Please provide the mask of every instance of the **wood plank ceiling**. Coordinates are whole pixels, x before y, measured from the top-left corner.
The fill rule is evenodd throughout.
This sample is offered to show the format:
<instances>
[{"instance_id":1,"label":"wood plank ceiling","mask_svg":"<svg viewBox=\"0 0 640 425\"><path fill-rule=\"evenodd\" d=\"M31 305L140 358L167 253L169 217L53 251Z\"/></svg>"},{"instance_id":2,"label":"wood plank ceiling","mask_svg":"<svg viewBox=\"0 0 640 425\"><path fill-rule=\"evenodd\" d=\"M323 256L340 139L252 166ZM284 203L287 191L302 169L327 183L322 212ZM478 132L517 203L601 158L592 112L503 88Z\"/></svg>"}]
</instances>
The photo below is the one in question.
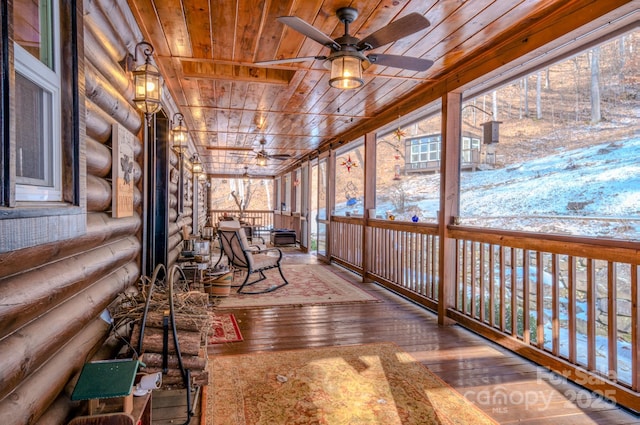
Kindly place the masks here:
<instances>
[{"instance_id":1,"label":"wood plank ceiling","mask_svg":"<svg viewBox=\"0 0 640 425\"><path fill-rule=\"evenodd\" d=\"M620 7L618 14L633 7L633 1L625 0L353 0L127 0L146 38L155 48L154 59L165 78L165 84L185 119L185 123L209 174L226 175L242 173L246 164L253 175L275 175L291 167L298 160L339 141L349 141L392 121L439 97L446 90L455 89L518 57L597 19L610 19L604 16ZM376 30L412 12L425 16L431 23L428 28L377 49L373 52L418 57L434 61L434 65L422 73L373 64L363 72L364 86L354 90L340 90L329 86L329 72L320 60L256 67L257 61L329 54L329 49L277 21L278 16L297 16L334 39L343 35L344 27L334 12L343 6L355 7L359 15L349 28L350 34L361 39ZM255 154L263 137L268 154L291 154L290 160L269 159L267 167L256 167Z\"/></svg>"}]
</instances>

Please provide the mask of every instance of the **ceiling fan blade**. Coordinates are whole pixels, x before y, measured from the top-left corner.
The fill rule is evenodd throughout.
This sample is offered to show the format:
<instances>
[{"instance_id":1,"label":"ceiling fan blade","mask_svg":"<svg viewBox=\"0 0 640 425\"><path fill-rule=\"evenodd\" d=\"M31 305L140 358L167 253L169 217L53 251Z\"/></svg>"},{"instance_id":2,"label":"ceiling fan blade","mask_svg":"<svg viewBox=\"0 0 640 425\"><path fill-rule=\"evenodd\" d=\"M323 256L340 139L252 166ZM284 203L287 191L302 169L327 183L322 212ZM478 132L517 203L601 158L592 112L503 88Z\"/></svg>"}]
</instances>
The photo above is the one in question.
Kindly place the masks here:
<instances>
[{"instance_id":1,"label":"ceiling fan blade","mask_svg":"<svg viewBox=\"0 0 640 425\"><path fill-rule=\"evenodd\" d=\"M381 54L371 54L366 57L373 64L398 68L416 71L425 71L433 65L433 61L426 59L397 55Z\"/></svg>"},{"instance_id":2,"label":"ceiling fan blade","mask_svg":"<svg viewBox=\"0 0 640 425\"><path fill-rule=\"evenodd\" d=\"M295 16L282 16L277 18L277 20L309 38L325 46L338 50L340 49L340 45L327 35L303 20Z\"/></svg>"},{"instance_id":3,"label":"ceiling fan blade","mask_svg":"<svg viewBox=\"0 0 640 425\"><path fill-rule=\"evenodd\" d=\"M325 60L328 58L325 56L310 56L306 57L290 58L283 59L264 61L255 62L254 65L269 65L289 63L294 63L307 61L314 60Z\"/></svg>"},{"instance_id":4,"label":"ceiling fan blade","mask_svg":"<svg viewBox=\"0 0 640 425\"><path fill-rule=\"evenodd\" d=\"M255 150L251 147L230 146L206 146L205 148L208 150L232 151L252 151Z\"/></svg>"},{"instance_id":5,"label":"ceiling fan blade","mask_svg":"<svg viewBox=\"0 0 640 425\"><path fill-rule=\"evenodd\" d=\"M360 41L357 45L358 49L374 49L381 46L398 40L428 27L430 23L428 19L418 13L411 13L390 23L369 35Z\"/></svg>"},{"instance_id":6,"label":"ceiling fan blade","mask_svg":"<svg viewBox=\"0 0 640 425\"><path fill-rule=\"evenodd\" d=\"M274 154L272 155L268 155L268 158L279 160L283 160L290 159L292 155L288 154Z\"/></svg>"}]
</instances>

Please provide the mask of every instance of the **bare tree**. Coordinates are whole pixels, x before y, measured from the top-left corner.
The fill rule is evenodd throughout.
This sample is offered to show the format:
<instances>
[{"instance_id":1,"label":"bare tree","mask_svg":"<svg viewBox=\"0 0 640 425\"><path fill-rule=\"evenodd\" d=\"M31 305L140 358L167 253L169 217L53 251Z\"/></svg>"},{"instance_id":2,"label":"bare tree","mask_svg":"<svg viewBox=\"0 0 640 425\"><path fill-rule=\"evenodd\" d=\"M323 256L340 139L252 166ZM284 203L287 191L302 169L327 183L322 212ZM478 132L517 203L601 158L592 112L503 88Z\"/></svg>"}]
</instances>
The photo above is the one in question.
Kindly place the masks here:
<instances>
[{"instance_id":1,"label":"bare tree","mask_svg":"<svg viewBox=\"0 0 640 425\"><path fill-rule=\"evenodd\" d=\"M594 123L602 121L600 92L600 69L599 65L600 51L600 47L595 47L591 52L591 122Z\"/></svg>"},{"instance_id":2,"label":"bare tree","mask_svg":"<svg viewBox=\"0 0 640 425\"><path fill-rule=\"evenodd\" d=\"M541 73L539 70L536 75L536 117L538 120L542 119L541 97L541 82L542 78Z\"/></svg>"},{"instance_id":3,"label":"bare tree","mask_svg":"<svg viewBox=\"0 0 640 425\"><path fill-rule=\"evenodd\" d=\"M528 77L525 76L523 80L524 103L524 117L528 117L529 115L528 93Z\"/></svg>"},{"instance_id":4,"label":"bare tree","mask_svg":"<svg viewBox=\"0 0 640 425\"><path fill-rule=\"evenodd\" d=\"M391 201L397 213L404 213L406 205L405 206L406 200L406 191L402 183L395 184L390 190L390 195Z\"/></svg>"},{"instance_id":5,"label":"bare tree","mask_svg":"<svg viewBox=\"0 0 640 425\"><path fill-rule=\"evenodd\" d=\"M243 194L238 194L235 190L231 192L231 196L232 196L236 204L242 215L248 208L250 204L252 196L256 192L257 188L252 187L252 181L243 182L244 185L243 190Z\"/></svg>"}]
</instances>

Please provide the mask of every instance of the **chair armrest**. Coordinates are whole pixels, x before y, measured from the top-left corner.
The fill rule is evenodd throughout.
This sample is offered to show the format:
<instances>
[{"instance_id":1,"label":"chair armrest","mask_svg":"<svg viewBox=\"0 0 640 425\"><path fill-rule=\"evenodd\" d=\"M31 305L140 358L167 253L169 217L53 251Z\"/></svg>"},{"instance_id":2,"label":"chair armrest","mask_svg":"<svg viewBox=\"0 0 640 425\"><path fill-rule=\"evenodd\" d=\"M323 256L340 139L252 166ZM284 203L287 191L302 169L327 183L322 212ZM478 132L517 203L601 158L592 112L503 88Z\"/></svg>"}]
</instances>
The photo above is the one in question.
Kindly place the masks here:
<instances>
[{"instance_id":1,"label":"chair armrest","mask_svg":"<svg viewBox=\"0 0 640 425\"><path fill-rule=\"evenodd\" d=\"M257 249L248 249L245 250L244 249L245 253L253 255L254 254L265 254L269 252L278 252L280 260L282 257L282 252L279 248L275 247L271 247L273 248Z\"/></svg>"},{"instance_id":2,"label":"chair armrest","mask_svg":"<svg viewBox=\"0 0 640 425\"><path fill-rule=\"evenodd\" d=\"M265 241L263 237L259 236L252 236L248 239L250 239L252 243L252 246L256 246L255 244L255 240L258 239L262 242L260 242L263 246L265 243Z\"/></svg>"}]
</instances>

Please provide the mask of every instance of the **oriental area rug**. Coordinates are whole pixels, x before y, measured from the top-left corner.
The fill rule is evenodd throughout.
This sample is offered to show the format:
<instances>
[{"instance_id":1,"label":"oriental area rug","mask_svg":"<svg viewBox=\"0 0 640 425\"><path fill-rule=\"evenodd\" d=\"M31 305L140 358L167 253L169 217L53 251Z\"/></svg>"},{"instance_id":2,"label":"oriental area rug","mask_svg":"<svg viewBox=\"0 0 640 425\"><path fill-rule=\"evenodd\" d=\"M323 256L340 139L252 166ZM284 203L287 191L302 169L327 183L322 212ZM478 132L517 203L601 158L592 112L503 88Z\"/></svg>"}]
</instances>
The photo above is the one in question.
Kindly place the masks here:
<instances>
[{"instance_id":1,"label":"oriental area rug","mask_svg":"<svg viewBox=\"0 0 640 425\"><path fill-rule=\"evenodd\" d=\"M456 425L480 425L497 423L392 342L362 345L210 357L208 365L210 381L207 391L206 425L307 425L316 424L339 425L370 425L374 424L395 425L427 425L431 424Z\"/></svg>"},{"instance_id":2,"label":"oriental area rug","mask_svg":"<svg viewBox=\"0 0 640 425\"><path fill-rule=\"evenodd\" d=\"M232 314L226 314L211 314L212 320L211 330L209 333L208 344L217 344L243 341L243 338L234 315Z\"/></svg>"},{"instance_id":3,"label":"oriental area rug","mask_svg":"<svg viewBox=\"0 0 640 425\"><path fill-rule=\"evenodd\" d=\"M227 297L217 300L216 307L221 309L240 308L255 308L276 306L321 305L366 302L379 302L379 300L335 273L327 266L312 264L291 264L282 266L283 273L290 283L274 291L262 294L239 294L235 292L236 288L231 288L231 294ZM281 277L276 268L265 272L267 279L249 287L252 291L282 283ZM244 278L240 275L235 277L233 284L238 286Z\"/></svg>"}]
</instances>

